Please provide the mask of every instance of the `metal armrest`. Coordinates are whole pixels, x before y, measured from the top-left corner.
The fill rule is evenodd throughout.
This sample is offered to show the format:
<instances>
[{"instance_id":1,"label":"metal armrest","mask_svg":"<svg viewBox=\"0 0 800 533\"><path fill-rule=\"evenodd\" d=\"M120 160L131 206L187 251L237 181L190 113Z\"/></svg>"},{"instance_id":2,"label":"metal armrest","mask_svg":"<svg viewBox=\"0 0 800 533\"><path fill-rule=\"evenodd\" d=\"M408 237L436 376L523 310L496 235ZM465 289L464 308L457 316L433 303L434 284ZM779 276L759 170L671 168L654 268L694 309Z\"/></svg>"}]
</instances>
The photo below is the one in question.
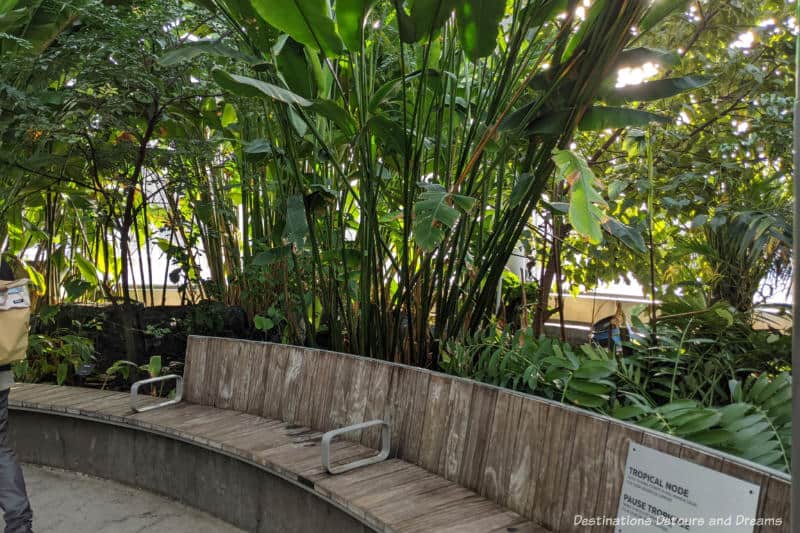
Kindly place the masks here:
<instances>
[{"instance_id":1,"label":"metal armrest","mask_svg":"<svg viewBox=\"0 0 800 533\"><path fill-rule=\"evenodd\" d=\"M183 389L183 377L173 374L171 375L161 376L138 381L132 384L131 391L130 406L134 412L143 412L179 403L182 399ZM175 378L176 382L175 396L174 399L144 407L137 407L139 386L170 380Z\"/></svg>"},{"instance_id":2,"label":"metal armrest","mask_svg":"<svg viewBox=\"0 0 800 533\"><path fill-rule=\"evenodd\" d=\"M361 467L380 462L387 459L390 453L390 437L389 424L382 420L373 420L326 432L322 437L321 446L322 464L329 474L340 474ZM374 456L349 463L335 468L331 467L330 460L330 445L332 440L338 436L350 432L370 428L378 425L382 426L382 446L380 452Z\"/></svg>"}]
</instances>

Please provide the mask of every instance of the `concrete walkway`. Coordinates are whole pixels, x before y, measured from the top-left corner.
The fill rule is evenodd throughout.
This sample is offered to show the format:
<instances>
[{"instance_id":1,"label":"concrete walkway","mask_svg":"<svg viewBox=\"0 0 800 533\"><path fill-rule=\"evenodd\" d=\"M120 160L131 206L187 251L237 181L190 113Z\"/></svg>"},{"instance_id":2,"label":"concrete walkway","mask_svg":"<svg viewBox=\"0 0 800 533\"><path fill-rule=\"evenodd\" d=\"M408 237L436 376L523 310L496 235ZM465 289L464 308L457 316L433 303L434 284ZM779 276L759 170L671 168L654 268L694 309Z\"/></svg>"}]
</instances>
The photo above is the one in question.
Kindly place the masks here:
<instances>
[{"instance_id":1,"label":"concrete walkway","mask_svg":"<svg viewBox=\"0 0 800 533\"><path fill-rule=\"evenodd\" d=\"M211 516L171 500L110 481L61 470L24 464L25 477L34 513L34 533L130 533L151 531L177 533L242 533L238 529Z\"/></svg>"}]
</instances>

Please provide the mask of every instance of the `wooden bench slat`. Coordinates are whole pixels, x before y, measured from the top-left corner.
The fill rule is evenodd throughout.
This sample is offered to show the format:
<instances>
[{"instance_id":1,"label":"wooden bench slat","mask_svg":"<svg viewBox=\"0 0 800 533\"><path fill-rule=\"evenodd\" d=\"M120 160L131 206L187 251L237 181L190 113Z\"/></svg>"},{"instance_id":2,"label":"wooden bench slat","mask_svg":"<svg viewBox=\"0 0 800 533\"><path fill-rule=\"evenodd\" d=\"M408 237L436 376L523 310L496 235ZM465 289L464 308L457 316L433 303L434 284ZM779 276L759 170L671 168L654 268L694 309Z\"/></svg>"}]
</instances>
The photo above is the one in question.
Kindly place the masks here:
<instances>
[{"instance_id":1,"label":"wooden bench slat","mask_svg":"<svg viewBox=\"0 0 800 533\"><path fill-rule=\"evenodd\" d=\"M535 402L523 402L520 410L519 427L510 465L511 469L509 476L509 490L504 503L511 509L525 516L532 508L538 485L538 474L541 468L545 446L549 408L546 404Z\"/></svg>"},{"instance_id":2,"label":"wooden bench slat","mask_svg":"<svg viewBox=\"0 0 800 533\"><path fill-rule=\"evenodd\" d=\"M386 419L386 412L392 376L392 367L385 365L380 365L373 368L367 404L365 411L365 420ZM371 448L378 449L380 445L381 433L380 428L375 427L362 431L362 444Z\"/></svg>"},{"instance_id":3,"label":"wooden bench slat","mask_svg":"<svg viewBox=\"0 0 800 533\"><path fill-rule=\"evenodd\" d=\"M420 455L418 464L432 472L441 472L441 458L445 441L445 432L450 414L449 404L450 380L443 377L434 375L430 378L421 439Z\"/></svg>"},{"instance_id":4,"label":"wooden bench slat","mask_svg":"<svg viewBox=\"0 0 800 533\"><path fill-rule=\"evenodd\" d=\"M244 410L250 414L262 416L264 395L268 385L270 365L272 354L272 344L264 343L250 343L251 355L251 359L253 367L247 370L250 374L250 378L247 393L247 406Z\"/></svg>"},{"instance_id":5,"label":"wooden bench slat","mask_svg":"<svg viewBox=\"0 0 800 533\"><path fill-rule=\"evenodd\" d=\"M455 381L451 383L449 401L450 411L446 427L442 428L446 436L443 446L438 473L450 481L456 481L460 478L463 461L468 429L468 418L471 406L474 384L469 382Z\"/></svg>"},{"instance_id":6,"label":"wooden bench slat","mask_svg":"<svg viewBox=\"0 0 800 533\"><path fill-rule=\"evenodd\" d=\"M552 530L556 530L559 524L563 504L568 485L569 470L566 463L562 458L569 458L572 454L573 438L578 417L577 413L565 410L559 410L551 408L548 415L544 446L540 466L537 477L537 487L532 510L524 516L540 517L543 526ZM545 468L544 465L561 465L557 468Z\"/></svg>"},{"instance_id":7,"label":"wooden bench slat","mask_svg":"<svg viewBox=\"0 0 800 533\"><path fill-rule=\"evenodd\" d=\"M482 387L473 387L470 412L467 418L469 422L465 440L464 455L461 460L461 474L459 480L459 484L475 491L480 491L480 486L483 479L484 468L498 395L498 390Z\"/></svg>"},{"instance_id":8,"label":"wooden bench slat","mask_svg":"<svg viewBox=\"0 0 800 533\"><path fill-rule=\"evenodd\" d=\"M268 362L267 379L267 386L263 393L261 415L267 418L280 419L281 411L280 407L283 394L283 386L289 355L289 350L279 350L273 346Z\"/></svg>"},{"instance_id":9,"label":"wooden bench slat","mask_svg":"<svg viewBox=\"0 0 800 533\"><path fill-rule=\"evenodd\" d=\"M477 520L496 510L498 506L492 502L472 493L468 497L456 500L439 508L435 512L424 515L420 515L416 518L400 523L397 527L398 531L421 533L431 531L441 531L446 528L461 527Z\"/></svg>"},{"instance_id":10,"label":"wooden bench slat","mask_svg":"<svg viewBox=\"0 0 800 533\"><path fill-rule=\"evenodd\" d=\"M598 490L598 497L595 508L594 516L615 516L618 510L619 500L624 479L624 470L627 459L630 442L640 443L644 432L630 428L624 428L624 430L608 431L606 446ZM612 524L605 526L598 526L598 530L607 533L612 533L616 530Z\"/></svg>"},{"instance_id":11,"label":"wooden bench slat","mask_svg":"<svg viewBox=\"0 0 800 533\"><path fill-rule=\"evenodd\" d=\"M510 483L514 445L520 428L519 422L522 405L522 400L520 396L504 392L499 392L497 398L492 424L489 434L481 483L480 494L493 501L504 504Z\"/></svg>"},{"instance_id":12,"label":"wooden bench slat","mask_svg":"<svg viewBox=\"0 0 800 533\"><path fill-rule=\"evenodd\" d=\"M574 531L578 533L586 529L574 524L574 517L587 508L595 508L597 499L600 492L600 477L605 459L606 441L608 433L608 424L606 420L588 415L579 415L575 425L575 430L571 437L573 441L572 452L567 468L568 472L566 490L562 503L561 525L556 530L566 532Z\"/></svg>"}]
</instances>

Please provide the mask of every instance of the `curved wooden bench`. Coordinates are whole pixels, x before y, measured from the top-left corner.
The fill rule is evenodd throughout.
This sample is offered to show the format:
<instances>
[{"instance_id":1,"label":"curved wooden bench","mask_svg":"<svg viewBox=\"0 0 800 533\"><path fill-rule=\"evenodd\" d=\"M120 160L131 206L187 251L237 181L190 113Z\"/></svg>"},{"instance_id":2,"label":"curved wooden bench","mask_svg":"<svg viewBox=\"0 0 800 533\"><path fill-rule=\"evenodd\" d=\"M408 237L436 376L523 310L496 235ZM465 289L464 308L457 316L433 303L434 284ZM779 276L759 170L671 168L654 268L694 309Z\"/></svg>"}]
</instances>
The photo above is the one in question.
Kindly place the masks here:
<instances>
[{"instance_id":1,"label":"curved wooden bench","mask_svg":"<svg viewBox=\"0 0 800 533\"><path fill-rule=\"evenodd\" d=\"M531 396L417 368L320 350L230 339L191 337L187 348L184 403L133 415L126 394L42 385L18 385L12 391L11 409L74 417L141 430L222 453L283 478L343 510L375 531L585 531L574 523L574 516L616 516L629 442L639 443L761 486L758 517L782 517L783 526L756 528L760 531L789 531L789 477L697 445L601 416ZM319 443L322 432L374 419L387 420L392 431L392 459L333 477L321 465ZM349 435L331 444L335 465L374 455L380 440L378 427ZM236 524L255 532L252 525ZM611 526L596 531L614 531Z\"/></svg>"}]
</instances>

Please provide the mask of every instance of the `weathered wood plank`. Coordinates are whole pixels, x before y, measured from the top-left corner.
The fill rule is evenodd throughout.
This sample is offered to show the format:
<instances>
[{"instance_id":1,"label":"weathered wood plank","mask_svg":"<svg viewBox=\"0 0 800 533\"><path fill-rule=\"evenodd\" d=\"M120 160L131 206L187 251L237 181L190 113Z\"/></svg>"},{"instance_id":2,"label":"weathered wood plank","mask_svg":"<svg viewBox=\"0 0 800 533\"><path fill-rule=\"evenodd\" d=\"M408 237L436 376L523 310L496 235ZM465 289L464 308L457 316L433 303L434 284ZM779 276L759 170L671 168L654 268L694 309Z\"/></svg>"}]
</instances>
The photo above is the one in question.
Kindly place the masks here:
<instances>
[{"instance_id":1,"label":"weathered wood plank","mask_svg":"<svg viewBox=\"0 0 800 533\"><path fill-rule=\"evenodd\" d=\"M250 379L247 391L246 406L244 410L248 413L255 415L262 415L265 394L267 393L268 381L272 352L272 344L264 343L251 343L252 368L247 371L250 373Z\"/></svg>"},{"instance_id":2,"label":"weathered wood plank","mask_svg":"<svg viewBox=\"0 0 800 533\"><path fill-rule=\"evenodd\" d=\"M757 516L761 516L766 500L766 495L770 477L768 474L753 469L740 463L725 459L720 471L723 473L754 484L760 487L758 504L757 509ZM760 531L758 526L753 530L756 532Z\"/></svg>"},{"instance_id":3,"label":"weathered wood plank","mask_svg":"<svg viewBox=\"0 0 800 533\"><path fill-rule=\"evenodd\" d=\"M723 465L723 460L719 457L713 456L695 447L688 444L681 445L680 458L688 461L711 469L716 471L720 471Z\"/></svg>"},{"instance_id":4,"label":"weathered wood plank","mask_svg":"<svg viewBox=\"0 0 800 533\"><path fill-rule=\"evenodd\" d=\"M204 382L204 375L206 367L206 355L208 351L208 339L195 336L188 336L184 370L183 376L184 378L184 393L187 400L191 402L198 403L202 402L202 389Z\"/></svg>"},{"instance_id":5,"label":"weathered wood plank","mask_svg":"<svg viewBox=\"0 0 800 533\"><path fill-rule=\"evenodd\" d=\"M609 427L598 492L598 498L594 515L612 517L616 516L618 510L620 497L625 474L624 470L627 459L630 442L640 443L643 435L641 431L617 424L610 423ZM612 525L598 527L599 531L607 533L613 533L615 529Z\"/></svg>"},{"instance_id":6,"label":"weathered wood plank","mask_svg":"<svg viewBox=\"0 0 800 533\"><path fill-rule=\"evenodd\" d=\"M451 481L458 481L461 476L469 426L469 417L475 384L459 380L451 382L449 397L449 416L445 430L445 442L443 448L439 474Z\"/></svg>"},{"instance_id":7,"label":"weathered wood plank","mask_svg":"<svg viewBox=\"0 0 800 533\"><path fill-rule=\"evenodd\" d=\"M459 480L459 484L473 490L478 491L484 475L484 467L492 429L498 395L498 390L484 387L473 387L472 398L468 420L469 421L466 436Z\"/></svg>"},{"instance_id":8,"label":"weathered wood plank","mask_svg":"<svg viewBox=\"0 0 800 533\"><path fill-rule=\"evenodd\" d=\"M393 455L412 463L418 462L425 405L427 397L430 374L415 368L403 367L394 367L392 383L390 388L385 420L389 422L392 439L391 446Z\"/></svg>"},{"instance_id":9,"label":"weathered wood plank","mask_svg":"<svg viewBox=\"0 0 800 533\"><path fill-rule=\"evenodd\" d=\"M572 446L574 442L575 427L579 416L574 412L552 407L548 414L545 446L542 452L542 468L538 471L537 483L538 487L531 511L524 515L547 528L556 530L560 523L562 512L562 506L569 483L569 461L572 455Z\"/></svg>"},{"instance_id":10,"label":"weathered wood plank","mask_svg":"<svg viewBox=\"0 0 800 533\"><path fill-rule=\"evenodd\" d=\"M506 498L503 503L516 512L525 515L532 509L538 486L539 471L543 466L543 452L545 448L549 408L547 404L531 398L525 398L520 409L519 428L512 458L510 463L509 490Z\"/></svg>"},{"instance_id":11,"label":"weathered wood plank","mask_svg":"<svg viewBox=\"0 0 800 533\"><path fill-rule=\"evenodd\" d=\"M286 377L286 371L290 352L290 348L282 345L273 345L267 371L267 386L264 392L261 416L274 419L280 419L281 413L281 403L283 395L283 384Z\"/></svg>"},{"instance_id":12,"label":"weathered wood plank","mask_svg":"<svg viewBox=\"0 0 800 533\"><path fill-rule=\"evenodd\" d=\"M293 423L309 427L313 427L314 408L318 400L318 393L322 393L331 385L322 383L319 376L321 357L321 352L317 350L307 349L298 349L302 354L302 359L301 376L299 381L298 402Z\"/></svg>"},{"instance_id":13,"label":"weathered wood plank","mask_svg":"<svg viewBox=\"0 0 800 533\"><path fill-rule=\"evenodd\" d=\"M237 355L231 363L229 360L229 366L233 372L230 378L232 382L231 400L229 405L231 409L241 412L246 412L248 408L251 383L262 370L255 343L241 343L241 348Z\"/></svg>"},{"instance_id":14,"label":"weathered wood plank","mask_svg":"<svg viewBox=\"0 0 800 533\"><path fill-rule=\"evenodd\" d=\"M641 444L645 446L671 455L675 457L680 457L681 450L681 446L679 442L670 439L666 439L649 432L644 432L642 439Z\"/></svg>"},{"instance_id":15,"label":"weathered wood plank","mask_svg":"<svg viewBox=\"0 0 800 533\"><path fill-rule=\"evenodd\" d=\"M412 483L403 484L384 491L367 496L354 502L365 510L365 514L375 522L387 524L391 524L397 520L423 511L419 508L426 502L436 499L437 495L451 485L448 481L419 469L426 474Z\"/></svg>"},{"instance_id":16,"label":"weathered wood plank","mask_svg":"<svg viewBox=\"0 0 800 533\"><path fill-rule=\"evenodd\" d=\"M446 485L442 487L430 487L425 491L418 491L414 493L404 494L402 499L391 500L372 509L369 513L376 520L388 524L392 529L402 530L403 523L421 516L441 515L443 509L451 506L470 497L474 497L475 493L457 485L445 481ZM444 478L437 477L441 482Z\"/></svg>"},{"instance_id":17,"label":"weathered wood plank","mask_svg":"<svg viewBox=\"0 0 800 533\"><path fill-rule=\"evenodd\" d=\"M367 403L369 399L370 386L373 371L377 363L370 361L358 360L354 360L355 362L346 400L346 414L345 425L352 425L367 421L366 415ZM363 431L356 431L346 437L354 442L361 442ZM333 425L329 427L333 430Z\"/></svg>"},{"instance_id":18,"label":"weathered wood plank","mask_svg":"<svg viewBox=\"0 0 800 533\"><path fill-rule=\"evenodd\" d=\"M600 487L600 475L605 459L609 421L588 415L579 415L576 421L571 456L566 464L568 473L566 490L562 505L561 523L559 531L583 531L583 528L574 525L574 517L579 514L590 517L595 509Z\"/></svg>"},{"instance_id":19,"label":"weathered wood plank","mask_svg":"<svg viewBox=\"0 0 800 533\"><path fill-rule=\"evenodd\" d=\"M328 412L324 423L327 429L340 428L347 425L347 396L356 363L354 359L346 357L339 357L334 366L334 375L331 382L332 386L330 389L331 394ZM354 435L348 435L349 439L355 439Z\"/></svg>"},{"instance_id":20,"label":"weathered wood plank","mask_svg":"<svg viewBox=\"0 0 800 533\"><path fill-rule=\"evenodd\" d=\"M489 531L506 530L523 521L519 515L496 506L480 516L468 521L464 521L445 527L437 528L436 531L440 533L485 533Z\"/></svg>"},{"instance_id":21,"label":"weathered wood plank","mask_svg":"<svg viewBox=\"0 0 800 533\"><path fill-rule=\"evenodd\" d=\"M488 438L488 445L485 452L485 458L479 494L495 502L504 502L507 498L511 475L513 455L518 433L520 428L519 421L523 399L519 396L502 390L497 396L491 427Z\"/></svg>"},{"instance_id":22,"label":"weathered wood plank","mask_svg":"<svg viewBox=\"0 0 800 533\"><path fill-rule=\"evenodd\" d=\"M793 531L790 522L791 498L791 486L789 482L775 477L770 477L766 486L766 493L763 508L759 511L758 516L765 519L773 519L770 523L761 526L759 533L788 533Z\"/></svg>"},{"instance_id":23,"label":"weathered wood plank","mask_svg":"<svg viewBox=\"0 0 800 533\"><path fill-rule=\"evenodd\" d=\"M394 526L395 531L422 533L441 530L443 528L467 524L482 517L496 509L497 505L467 490L470 495L456 500L452 503L441 507L434 513L423 514Z\"/></svg>"},{"instance_id":24,"label":"weathered wood plank","mask_svg":"<svg viewBox=\"0 0 800 533\"><path fill-rule=\"evenodd\" d=\"M205 356L203 378L199 400L195 402L203 405L216 406L218 398L219 384L222 374L222 365L225 354L222 350L222 339L214 338L209 339Z\"/></svg>"},{"instance_id":25,"label":"weathered wood plank","mask_svg":"<svg viewBox=\"0 0 800 533\"><path fill-rule=\"evenodd\" d=\"M446 432L447 424L450 414L450 407L449 403L451 379L444 376L432 375L430 379L422 432L419 457L419 464L424 468L435 473L441 473L441 460L446 439Z\"/></svg>"},{"instance_id":26,"label":"weathered wood plank","mask_svg":"<svg viewBox=\"0 0 800 533\"><path fill-rule=\"evenodd\" d=\"M306 358L301 348L294 347L289 349L289 354L282 387L281 398L280 413L277 418L289 423L297 423L297 418L298 406L302 400L301 395L302 387L304 378L303 371L306 364Z\"/></svg>"},{"instance_id":27,"label":"weathered wood plank","mask_svg":"<svg viewBox=\"0 0 800 533\"><path fill-rule=\"evenodd\" d=\"M391 366L383 364L377 364L373 369L365 412L365 420L385 419L390 387L393 374ZM380 449L381 429L376 427L364 431L362 435L362 444L373 449Z\"/></svg>"}]
</instances>

